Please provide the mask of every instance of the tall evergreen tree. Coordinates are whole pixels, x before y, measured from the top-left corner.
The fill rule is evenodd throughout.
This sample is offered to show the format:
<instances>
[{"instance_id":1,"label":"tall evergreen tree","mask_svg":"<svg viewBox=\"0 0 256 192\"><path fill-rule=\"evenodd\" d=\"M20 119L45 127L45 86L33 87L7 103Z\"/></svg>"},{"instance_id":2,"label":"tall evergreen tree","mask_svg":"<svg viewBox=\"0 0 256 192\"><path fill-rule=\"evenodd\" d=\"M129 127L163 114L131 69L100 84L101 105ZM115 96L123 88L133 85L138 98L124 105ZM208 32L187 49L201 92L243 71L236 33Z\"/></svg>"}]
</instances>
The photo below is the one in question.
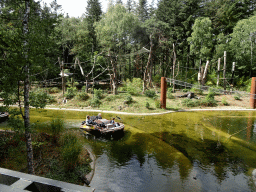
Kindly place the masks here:
<instances>
[{"instance_id":1,"label":"tall evergreen tree","mask_svg":"<svg viewBox=\"0 0 256 192\"><path fill-rule=\"evenodd\" d=\"M137 9L137 13L140 21L145 22L143 21L147 20L149 15L148 10L147 0L139 0Z\"/></svg>"},{"instance_id":2,"label":"tall evergreen tree","mask_svg":"<svg viewBox=\"0 0 256 192\"><path fill-rule=\"evenodd\" d=\"M98 46L97 47L97 42L95 32L94 23L99 21L101 17L102 13L101 5L99 1L100 0L88 0L86 10L86 18L88 25L89 32L89 36L93 39L93 43L91 49L92 52L96 51Z\"/></svg>"}]
</instances>

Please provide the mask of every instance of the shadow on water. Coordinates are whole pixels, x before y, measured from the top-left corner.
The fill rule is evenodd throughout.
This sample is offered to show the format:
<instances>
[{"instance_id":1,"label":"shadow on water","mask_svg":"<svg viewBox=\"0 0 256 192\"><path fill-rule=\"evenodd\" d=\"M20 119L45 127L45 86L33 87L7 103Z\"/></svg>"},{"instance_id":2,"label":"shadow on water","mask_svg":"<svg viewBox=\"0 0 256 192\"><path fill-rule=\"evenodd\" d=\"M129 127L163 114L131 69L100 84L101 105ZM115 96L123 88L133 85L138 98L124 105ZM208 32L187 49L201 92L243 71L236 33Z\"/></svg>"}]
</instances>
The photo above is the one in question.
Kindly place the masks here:
<instances>
[{"instance_id":1,"label":"shadow on water","mask_svg":"<svg viewBox=\"0 0 256 192\"><path fill-rule=\"evenodd\" d=\"M238 175L238 174L246 172L248 167L244 161L233 153L233 152L220 142L216 140L205 139L201 141L196 140L186 136L186 134L172 134L168 132L157 132L152 134L156 136L162 136L158 138L167 143L183 153L192 163L197 163L201 167L207 167L214 166L215 174L219 181L222 181L227 178L227 172L232 171L233 175Z\"/></svg>"}]
</instances>

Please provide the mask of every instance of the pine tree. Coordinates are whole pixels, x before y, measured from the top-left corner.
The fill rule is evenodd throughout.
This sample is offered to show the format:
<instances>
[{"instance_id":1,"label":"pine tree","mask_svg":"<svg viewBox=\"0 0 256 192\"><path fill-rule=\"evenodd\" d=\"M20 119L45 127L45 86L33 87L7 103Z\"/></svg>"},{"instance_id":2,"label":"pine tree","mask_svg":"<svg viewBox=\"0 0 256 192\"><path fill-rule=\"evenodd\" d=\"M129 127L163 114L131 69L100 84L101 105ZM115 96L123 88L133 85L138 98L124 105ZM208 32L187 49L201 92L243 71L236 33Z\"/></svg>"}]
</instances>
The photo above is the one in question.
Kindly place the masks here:
<instances>
[{"instance_id":1,"label":"pine tree","mask_svg":"<svg viewBox=\"0 0 256 192\"><path fill-rule=\"evenodd\" d=\"M93 39L92 49L92 52L96 51L98 46L97 47L97 42L95 32L94 23L99 21L101 17L102 13L101 5L99 1L100 0L88 0L86 10L86 18L88 25L89 32L89 36Z\"/></svg>"},{"instance_id":2,"label":"pine tree","mask_svg":"<svg viewBox=\"0 0 256 192\"><path fill-rule=\"evenodd\" d=\"M144 22L144 21L148 19L148 14L149 16L148 11L148 9L147 0L139 0L138 6L137 9L137 13L140 21Z\"/></svg>"}]
</instances>

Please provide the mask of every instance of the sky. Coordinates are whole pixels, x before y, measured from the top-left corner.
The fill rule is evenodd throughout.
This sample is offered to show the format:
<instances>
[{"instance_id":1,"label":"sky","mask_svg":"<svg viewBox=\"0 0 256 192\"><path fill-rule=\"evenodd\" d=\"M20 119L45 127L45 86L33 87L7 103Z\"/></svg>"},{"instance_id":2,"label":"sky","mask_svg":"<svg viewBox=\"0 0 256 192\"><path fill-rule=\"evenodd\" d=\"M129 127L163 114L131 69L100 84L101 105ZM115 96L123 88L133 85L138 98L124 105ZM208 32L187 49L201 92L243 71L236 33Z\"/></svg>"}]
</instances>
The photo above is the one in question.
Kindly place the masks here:
<instances>
[{"instance_id":1,"label":"sky","mask_svg":"<svg viewBox=\"0 0 256 192\"><path fill-rule=\"evenodd\" d=\"M87 1L85 0L57 0L57 3L60 5L62 5L63 13L68 13L70 17L81 17L84 12L85 14L85 9L87 5ZM100 0L99 2L101 3L103 13L104 12L106 12L108 3L108 0ZM48 5L54 0L42 0L42 2L44 2L48 4ZM126 4L126 0L122 0L123 3Z\"/></svg>"}]
</instances>

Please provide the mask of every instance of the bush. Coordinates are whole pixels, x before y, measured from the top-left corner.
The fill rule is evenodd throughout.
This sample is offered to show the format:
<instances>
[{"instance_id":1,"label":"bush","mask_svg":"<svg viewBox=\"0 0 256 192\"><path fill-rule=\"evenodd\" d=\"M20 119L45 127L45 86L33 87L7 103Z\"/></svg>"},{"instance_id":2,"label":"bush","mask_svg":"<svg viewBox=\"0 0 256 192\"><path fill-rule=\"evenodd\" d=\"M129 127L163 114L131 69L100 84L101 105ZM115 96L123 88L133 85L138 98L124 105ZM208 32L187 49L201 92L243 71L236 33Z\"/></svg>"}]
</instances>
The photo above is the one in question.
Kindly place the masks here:
<instances>
[{"instance_id":1,"label":"bush","mask_svg":"<svg viewBox=\"0 0 256 192\"><path fill-rule=\"evenodd\" d=\"M66 132L62 137L61 139L62 149L61 153L66 170L74 169L74 168L77 164L79 161L79 156L82 151L82 146L74 132Z\"/></svg>"},{"instance_id":2,"label":"bush","mask_svg":"<svg viewBox=\"0 0 256 192\"><path fill-rule=\"evenodd\" d=\"M49 88L48 91L50 94L55 93L59 93L61 90L57 87L51 87L53 88Z\"/></svg>"},{"instance_id":3,"label":"bush","mask_svg":"<svg viewBox=\"0 0 256 192\"><path fill-rule=\"evenodd\" d=\"M75 98L78 100L82 100L85 101L89 99L89 95L85 92L79 92L77 93Z\"/></svg>"},{"instance_id":4,"label":"bush","mask_svg":"<svg viewBox=\"0 0 256 192\"><path fill-rule=\"evenodd\" d=\"M198 87L193 87L191 90L191 92L193 92L198 95L202 95L203 94L203 90L202 90Z\"/></svg>"},{"instance_id":5,"label":"bush","mask_svg":"<svg viewBox=\"0 0 256 192\"><path fill-rule=\"evenodd\" d=\"M237 100L241 100L241 95L240 94L236 94L235 96L234 94L234 99Z\"/></svg>"},{"instance_id":6,"label":"bush","mask_svg":"<svg viewBox=\"0 0 256 192\"><path fill-rule=\"evenodd\" d=\"M36 89L38 90L31 91L30 94L30 105L37 108L44 108L46 106L47 102L50 97L46 91L42 89Z\"/></svg>"},{"instance_id":7,"label":"bush","mask_svg":"<svg viewBox=\"0 0 256 192\"><path fill-rule=\"evenodd\" d=\"M200 101L199 100L185 99L183 100L182 101L182 105L188 107L195 107L200 106Z\"/></svg>"},{"instance_id":8,"label":"bush","mask_svg":"<svg viewBox=\"0 0 256 192\"><path fill-rule=\"evenodd\" d=\"M91 99L90 102L89 102L92 107L99 107L101 103L102 102L98 99L100 98L95 97Z\"/></svg>"},{"instance_id":9,"label":"bush","mask_svg":"<svg viewBox=\"0 0 256 192\"><path fill-rule=\"evenodd\" d=\"M53 142L56 143L57 143L59 136L60 138L60 133L62 133L63 132L65 128L64 127L64 121L62 119L58 119L59 118L55 119L52 119L50 126L50 131L53 137Z\"/></svg>"},{"instance_id":10,"label":"bush","mask_svg":"<svg viewBox=\"0 0 256 192\"><path fill-rule=\"evenodd\" d=\"M94 89L94 98L100 99L99 100L103 98L103 90L99 89Z\"/></svg>"},{"instance_id":11,"label":"bush","mask_svg":"<svg viewBox=\"0 0 256 192\"><path fill-rule=\"evenodd\" d=\"M154 90L146 90L144 94L148 97L153 98L157 95L156 94Z\"/></svg>"},{"instance_id":12,"label":"bush","mask_svg":"<svg viewBox=\"0 0 256 192\"><path fill-rule=\"evenodd\" d=\"M201 106L205 106L212 107L217 106L217 101L214 99L206 99L206 98L201 101Z\"/></svg>"},{"instance_id":13,"label":"bush","mask_svg":"<svg viewBox=\"0 0 256 192\"><path fill-rule=\"evenodd\" d=\"M145 105L148 110L150 108L150 104L147 102L146 101L146 105Z\"/></svg>"},{"instance_id":14,"label":"bush","mask_svg":"<svg viewBox=\"0 0 256 192\"><path fill-rule=\"evenodd\" d=\"M79 160L79 156L82 150L82 145L78 143L74 143L76 144L68 145L64 145L64 146L61 151L64 164L65 168L68 170L74 169L74 168L77 164Z\"/></svg>"},{"instance_id":15,"label":"bush","mask_svg":"<svg viewBox=\"0 0 256 192\"><path fill-rule=\"evenodd\" d=\"M182 92L188 92L190 90L188 89L183 89Z\"/></svg>"},{"instance_id":16,"label":"bush","mask_svg":"<svg viewBox=\"0 0 256 192\"><path fill-rule=\"evenodd\" d=\"M126 103L129 104L133 102L133 99L131 95L127 95L126 98Z\"/></svg>"},{"instance_id":17,"label":"bush","mask_svg":"<svg viewBox=\"0 0 256 192\"><path fill-rule=\"evenodd\" d=\"M174 99L175 97L173 95L173 88L168 88L167 93L167 98L170 99Z\"/></svg>"},{"instance_id":18,"label":"bush","mask_svg":"<svg viewBox=\"0 0 256 192\"><path fill-rule=\"evenodd\" d=\"M160 85L161 81L161 76L158 74L156 75L152 78L153 82Z\"/></svg>"},{"instance_id":19,"label":"bush","mask_svg":"<svg viewBox=\"0 0 256 192\"><path fill-rule=\"evenodd\" d=\"M206 100L214 99L215 94L216 95L214 91L210 90L209 91L209 92L206 97Z\"/></svg>"},{"instance_id":20,"label":"bush","mask_svg":"<svg viewBox=\"0 0 256 192\"><path fill-rule=\"evenodd\" d=\"M77 88L75 87L69 87L68 86L67 91L64 95L67 99L71 99L75 96L77 92Z\"/></svg>"},{"instance_id":21,"label":"bush","mask_svg":"<svg viewBox=\"0 0 256 192\"><path fill-rule=\"evenodd\" d=\"M156 99L155 102L155 107L157 108L161 108L161 104L160 100Z\"/></svg>"},{"instance_id":22,"label":"bush","mask_svg":"<svg viewBox=\"0 0 256 192\"><path fill-rule=\"evenodd\" d=\"M126 86L126 90L129 94L133 95L137 95L141 93L142 91L143 83L141 79L139 78L133 78L132 83L128 78L126 81L124 85L125 88Z\"/></svg>"},{"instance_id":23,"label":"bush","mask_svg":"<svg viewBox=\"0 0 256 192\"><path fill-rule=\"evenodd\" d=\"M229 105L227 101L226 97L223 97L221 101L222 104L226 106L228 106Z\"/></svg>"}]
</instances>

